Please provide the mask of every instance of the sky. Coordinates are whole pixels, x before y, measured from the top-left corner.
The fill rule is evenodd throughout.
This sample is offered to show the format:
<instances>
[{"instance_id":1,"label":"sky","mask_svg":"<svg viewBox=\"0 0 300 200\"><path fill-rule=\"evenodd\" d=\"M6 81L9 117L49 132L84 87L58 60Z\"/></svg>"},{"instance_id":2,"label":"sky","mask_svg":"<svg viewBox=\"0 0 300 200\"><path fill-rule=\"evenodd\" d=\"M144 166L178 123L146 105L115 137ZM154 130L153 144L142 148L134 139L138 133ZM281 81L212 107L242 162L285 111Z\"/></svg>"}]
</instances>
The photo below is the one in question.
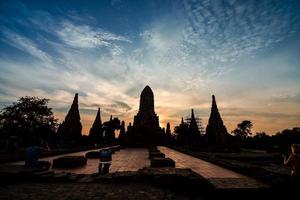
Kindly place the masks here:
<instances>
[{"instance_id":1,"label":"sky","mask_svg":"<svg viewBox=\"0 0 300 200\"><path fill-rule=\"evenodd\" d=\"M63 120L71 104L75 93L79 93L80 110L83 133L87 134L96 116L97 108L101 108L102 121L106 121L112 115L128 123L133 121L133 116L138 112L139 96L143 88L148 85L152 88L155 98L155 109L160 118L160 125L164 128L169 121L173 127L179 124L182 117L189 117L192 107L206 128L211 106L211 94L215 95L222 118L230 133L242 119L253 121L253 132L263 132L273 134L284 129L300 125L300 1L296 0L158 0L144 0L60 1L44 0L10 1L0 0L0 108L7 106L22 96L36 96L50 99L49 105L58 119Z\"/></svg>"}]
</instances>

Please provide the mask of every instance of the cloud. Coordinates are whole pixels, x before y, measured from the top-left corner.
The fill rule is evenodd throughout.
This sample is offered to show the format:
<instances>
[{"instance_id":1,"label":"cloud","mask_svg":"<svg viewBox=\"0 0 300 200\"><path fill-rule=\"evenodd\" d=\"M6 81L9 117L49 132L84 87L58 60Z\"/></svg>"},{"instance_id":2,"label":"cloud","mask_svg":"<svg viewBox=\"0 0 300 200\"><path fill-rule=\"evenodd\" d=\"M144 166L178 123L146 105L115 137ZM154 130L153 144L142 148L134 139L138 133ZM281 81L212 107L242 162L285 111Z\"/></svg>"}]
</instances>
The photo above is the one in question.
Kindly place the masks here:
<instances>
[{"instance_id":1,"label":"cloud","mask_svg":"<svg viewBox=\"0 0 300 200\"><path fill-rule=\"evenodd\" d=\"M279 2L269 1L261 1L257 2L251 1L219 1L201 0L189 1L185 0L183 3L184 12L186 17L184 32L185 41L191 46L195 48L195 53L202 57L207 57L208 63L222 64L228 62L234 62L242 56L255 56L260 51L273 46L289 37L293 34L300 28L300 24L298 23L299 17L295 12L291 12L293 8L293 3L283 5Z\"/></svg>"},{"instance_id":2,"label":"cloud","mask_svg":"<svg viewBox=\"0 0 300 200\"><path fill-rule=\"evenodd\" d=\"M114 34L110 32L102 30L98 28L96 29L91 27L87 25L76 25L69 21L62 21L61 24L61 29L57 29L56 32L57 34L63 42L72 47L79 48L89 48L106 47L111 48L113 55L118 55L123 52L122 51L121 47L115 43L118 42L131 42L129 39L123 36Z\"/></svg>"},{"instance_id":3,"label":"cloud","mask_svg":"<svg viewBox=\"0 0 300 200\"><path fill-rule=\"evenodd\" d=\"M152 71L156 72L158 67L161 74L168 76L168 73L177 74L181 74L181 76L171 77L178 83L182 83L178 87L184 91L201 90L209 85L211 81L233 71L236 63L246 57L253 57L272 48L277 44L292 36L300 27L299 20L300 16L292 12L292 4L285 6L279 3L266 2L238 1L207 1L197 0L193 1L185 1L167 14L155 21L140 33L143 46L138 49L139 56L135 57L138 59L143 59L144 63L151 66Z\"/></svg>"},{"instance_id":4,"label":"cloud","mask_svg":"<svg viewBox=\"0 0 300 200\"><path fill-rule=\"evenodd\" d=\"M296 114L288 112L270 112L254 111L241 108L236 108L230 107L232 108L223 108L222 111L222 115L228 117L235 117L254 118L261 117L271 119L283 119L281 118L290 119L294 119L296 120L300 118L300 114Z\"/></svg>"},{"instance_id":5,"label":"cloud","mask_svg":"<svg viewBox=\"0 0 300 200\"><path fill-rule=\"evenodd\" d=\"M300 103L300 93L288 93L284 92L286 93L278 93L274 95L271 97L273 101L281 103L291 102L292 103Z\"/></svg>"},{"instance_id":6,"label":"cloud","mask_svg":"<svg viewBox=\"0 0 300 200\"><path fill-rule=\"evenodd\" d=\"M127 103L120 101L115 101L115 104L112 105L116 105L114 106L118 107L126 111L129 111L131 109L131 105L130 107Z\"/></svg>"},{"instance_id":7,"label":"cloud","mask_svg":"<svg viewBox=\"0 0 300 200\"><path fill-rule=\"evenodd\" d=\"M114 101L114 103L110 104L104 103L103 105L100 101L99 104L93 103L89 103L83 102L79 104L85 108L95 108L93 109L99 108L97 107L103 108L104 112L108 113L107 110L113 111L112 115L113 114L118 114L130 111L132 108L131 106L124 102L120 101Z\"/></svg>"},{"instance_id":8,"label":"cloud","mask_svg":"<svg viewBox=\"0 0 300 200\"><path fill-rule=\"evenodd\" d=\"M50 55L49 55L38 47L38 46L34 41L27 38L19 34L8 29L2 27L2 29L1 31L4 36L6 39L5 40L3 39L1 40L8 44L36 58L39 59L44 62L51 63L52 63L52 59Z\"/></svg>"}]
</instances>

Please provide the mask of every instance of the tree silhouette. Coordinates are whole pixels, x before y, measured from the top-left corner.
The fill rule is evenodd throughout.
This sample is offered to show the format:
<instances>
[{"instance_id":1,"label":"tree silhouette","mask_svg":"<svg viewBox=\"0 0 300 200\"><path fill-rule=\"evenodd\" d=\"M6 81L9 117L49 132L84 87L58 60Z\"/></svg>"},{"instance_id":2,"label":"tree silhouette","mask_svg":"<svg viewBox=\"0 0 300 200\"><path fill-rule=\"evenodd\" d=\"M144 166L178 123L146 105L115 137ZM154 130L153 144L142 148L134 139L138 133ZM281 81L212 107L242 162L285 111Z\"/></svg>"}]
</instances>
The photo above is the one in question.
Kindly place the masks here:
<instances>
[{"instance_id":1,"label":"tree silhouette","mask_svg":"<svg viewBox=\"0 0 300 200\"><path fill-rule=\"evenodd\" d=\"M22 97L16 102L11 105L4 108L3 109L0 114L0 123L1 133L5 135L6 139L13 136L18 138L18 140L21 140L22 144L27 144L29 140L40 138L45 140L52 139L57 128L57 119L53 115L52 109L47 106L49 99L40 98L36 97L32 97L26 96L27 97Z\"/></svg>"},{"instance_id":2,"label":"tree silhouette","mask_svg":"<svg viewBox=\"0 0 300 200\"><path fill-rule=\"evenodd\" d=\"M253 126L252 122L248 120L245 120L243 121L237 125L237 128L233 131L231 132L237 136L242 138L243 139L244 139L250 135L252 135L251 130L251 129Z\"/></svg>"}]
</instances>

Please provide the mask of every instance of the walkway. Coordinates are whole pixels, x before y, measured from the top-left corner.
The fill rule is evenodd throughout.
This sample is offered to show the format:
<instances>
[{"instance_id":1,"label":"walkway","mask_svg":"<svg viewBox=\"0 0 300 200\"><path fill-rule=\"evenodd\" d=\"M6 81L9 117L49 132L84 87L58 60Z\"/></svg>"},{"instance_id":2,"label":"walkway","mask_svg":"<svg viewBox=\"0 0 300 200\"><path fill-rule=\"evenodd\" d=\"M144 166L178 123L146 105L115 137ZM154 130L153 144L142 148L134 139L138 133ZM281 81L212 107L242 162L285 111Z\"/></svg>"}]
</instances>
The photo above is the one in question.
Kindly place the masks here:
<instances>
[{"instance_id":1,"label":"walkway","mask_svg":"<svg viewBox=\"0 0 300 200\"><path fill-rule=\"evenodd\" d=\"M122 149L119 151L117 151L113 154L112 159L112 164L110 168L110 172L125 171L136 171L144 167L150 166L150 162L148 158L148 149L134 148L132 149ZM87 161L87 165L86 165L82 167L71 169L58 169L54 168L50 169L56 172L65 172L81 174L90 174L97 173L98 171L99 159L88 159ZM71 156L84 156L88 151L81 151L83 152L79 152L49 157L39 159L42 160L48 161L52 163L52 160L59 157L64 156L70 155ZM24 164L24 161L19 161L21 162L15 162L10 164ZM92 151L96 151L98 150L94 150Z\"/></svg>"},{"instance_id":2,"label":"walkway","mask_svg":"<svg viewBox=\"0 0 300 200\"><path fill-rule=\"evenodd\" d=\"M162 153L163 153L168 157L174 160L177 168L191 168L192 170L205 178L215 186L220 189L224 188L259 188L267 186L251 178L232 171L216 165L194 157L180 152L166 147L159 147Z\"/></svg>"}]
</instances>

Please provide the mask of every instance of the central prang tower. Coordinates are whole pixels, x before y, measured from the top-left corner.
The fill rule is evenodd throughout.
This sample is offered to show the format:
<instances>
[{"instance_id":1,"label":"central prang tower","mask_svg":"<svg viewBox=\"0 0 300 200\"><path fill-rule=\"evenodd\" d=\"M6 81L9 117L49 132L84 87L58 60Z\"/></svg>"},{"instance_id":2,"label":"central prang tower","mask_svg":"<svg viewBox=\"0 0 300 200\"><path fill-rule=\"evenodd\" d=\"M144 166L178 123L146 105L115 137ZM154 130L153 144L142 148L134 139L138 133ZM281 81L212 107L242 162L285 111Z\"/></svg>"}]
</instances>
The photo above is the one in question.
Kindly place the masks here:
<instances>
[{"instance_id":1,"label":"central prang tower","mask_svg":"<svg viewBox=\"0 0 300 200\"><path fill-rule=\"evenodd\" d=\"M162 142L163 138L163 134L162 130L159 125L159 118L155 112L154 107L154 95L151 88L147 85L143 90L140 96L140 103L139 110L137 114L134 118L132 138L131 139L133 143L134 146L140 146L145 147L155 145L160 145Z\"/></svg>"}]
</instances>

